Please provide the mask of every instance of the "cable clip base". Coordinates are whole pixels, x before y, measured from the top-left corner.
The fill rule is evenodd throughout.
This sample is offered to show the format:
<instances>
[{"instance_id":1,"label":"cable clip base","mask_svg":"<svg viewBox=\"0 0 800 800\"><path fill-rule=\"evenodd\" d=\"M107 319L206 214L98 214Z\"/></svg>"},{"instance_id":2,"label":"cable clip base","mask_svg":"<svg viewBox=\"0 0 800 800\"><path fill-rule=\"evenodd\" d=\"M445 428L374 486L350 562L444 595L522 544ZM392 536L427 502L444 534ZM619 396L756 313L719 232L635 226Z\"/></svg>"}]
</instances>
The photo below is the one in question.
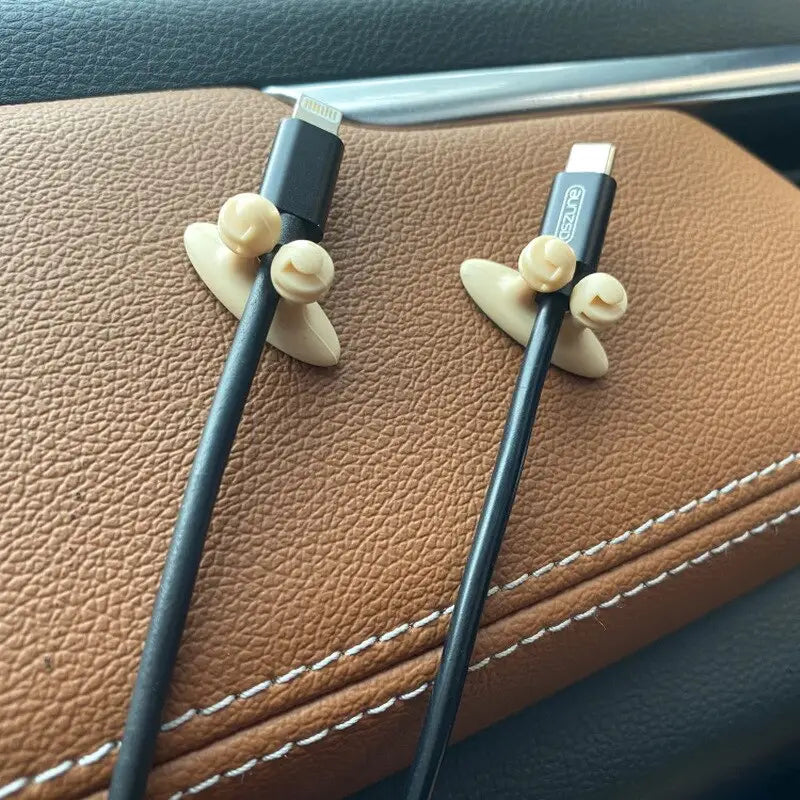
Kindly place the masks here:
<instances>
[{"instance_id":1,"label":"cable clip base","mask_svg":"<svg viewBox=\"0 0 800 800\"><path fill-rule=\"evenodd\" d=\"M465 290L485 314L508 335L525 347L528 343L537 313L535 293L557 291L567 285L574 276L576 262L575 255L569 245L553 236L539 236L530 242L520 254L518 270L486 259L468 259L461 264L460 274ZM555 365L578 376L595 379L605 376L609 367L608 356L594 331L607 329L621 318L627 307L627 296L621 283L610 275L598 272L586 276L575 285L570 297L570 314L564 319L551 361Z\"/></svg>"},{"instance_id":2,"label":"cable clip base","mask_svg":"<svg viewBox=\"0 0 800 800\"><path fill-rule=\"evenodd\" d=\"M280 234L280 216L274 205L260 195L247 193L231 197L221 208L217 224L201 222L189 224L184 233L184 246L190 262L209 290L237 319L241 317L256 275L260 255L272 251ZM316 366L329 367L338 363L341 350L336 330L317 301L323 298L332 283L334 272L332 260L323 247L311 241L294 241L282 246L271 263L271 279L281 297L267 337L268 343L295 359Z\"/></svg>"}]
</instances>

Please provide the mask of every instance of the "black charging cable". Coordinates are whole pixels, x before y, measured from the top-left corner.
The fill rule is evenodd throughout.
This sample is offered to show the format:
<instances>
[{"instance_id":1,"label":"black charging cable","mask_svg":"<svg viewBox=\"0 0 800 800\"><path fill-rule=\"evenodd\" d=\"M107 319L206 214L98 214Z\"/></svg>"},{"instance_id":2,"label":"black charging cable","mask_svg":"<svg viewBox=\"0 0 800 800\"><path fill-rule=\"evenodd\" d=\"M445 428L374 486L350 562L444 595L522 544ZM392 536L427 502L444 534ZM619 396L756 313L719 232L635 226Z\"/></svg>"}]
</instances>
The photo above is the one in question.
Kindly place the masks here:
<instances>
[{"instance_id":1,"label":"black charging cable","mask_svg":"<svg viewBox=\"0 0 800 800\"><path fill-rule=\"evenodd\" d=\"M191 469L161 577L130 703L122 741L111 779L108 800L139 800L144 796L166 698L217 494L251 385L280 298L269 275L272 259L280 245L300 239L321 241L344 148L338 133L342 113L307 96L299 97L291 118L282 121L277 131L263 177L260 193L274 204L281 213L281 234L277 248L261 258L255 280L233 340Z\"/></svg>"},{"instance_id":2,"label":"black charging cable","mask_svg":"<svg viewBox=\"0 0 800 800\"><path fill-rule=\"evenodd\" d=\"M616 182L610 176L614 155L614 146L590 144L573 146L564 172L558 173L553 182L541 227L541 234L556 236L569 244L575 252L577 264L574 279L559 291L537 295L538 312L522 361L494 468L462 578L409 779L406 800L428 800L431 796L457 714L486 597L521 475L542 390L573 286L585 276L596 271L616 190Z\"/></svg>"}]
</instances>

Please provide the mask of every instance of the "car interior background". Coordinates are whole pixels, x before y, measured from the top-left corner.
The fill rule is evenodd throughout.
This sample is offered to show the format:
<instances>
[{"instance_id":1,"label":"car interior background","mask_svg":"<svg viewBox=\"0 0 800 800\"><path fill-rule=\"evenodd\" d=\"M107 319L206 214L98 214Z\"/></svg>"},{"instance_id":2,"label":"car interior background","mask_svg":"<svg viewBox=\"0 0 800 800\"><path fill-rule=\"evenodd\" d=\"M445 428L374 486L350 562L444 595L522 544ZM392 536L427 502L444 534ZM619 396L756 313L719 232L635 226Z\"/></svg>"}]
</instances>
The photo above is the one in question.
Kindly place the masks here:
<instances>
[{"instance_id":1,"label":"car interior background","mask_svg":"<svg viewBox=\"0 0 800 800\"><path fill-rule=\"evenodd\" d=\"M402 798L524 350L467 295L458 269L467 258L511 266L539 232L550 189L576 142L612 142L617 190L598 269L620 280L631 306L623 321L601 333L609 374L592 381L554 366L548 371L529 452L482 615L454 733L433 792L434 798L790 798L800 792L800 329L800 155L800 7L785 0L580 0L329 0L0 0L0 278L2 282L0 592L0 799L100 798L108 792L155 596L186 480L237 324L230 303L216 301L193 269L183 243L187 225L215 221L226 200L259 191L278 125L308 98L341 111L344 156L318 231L326 278L297 305L319 303L311 328L335 331L316 367L290 357L273 334L258 364L216 504L168 691L146 795L153 798ZM310 273L288 266L294 292ZM199 232L224 238L224 217Z\"/></svg>"}]
</instances>

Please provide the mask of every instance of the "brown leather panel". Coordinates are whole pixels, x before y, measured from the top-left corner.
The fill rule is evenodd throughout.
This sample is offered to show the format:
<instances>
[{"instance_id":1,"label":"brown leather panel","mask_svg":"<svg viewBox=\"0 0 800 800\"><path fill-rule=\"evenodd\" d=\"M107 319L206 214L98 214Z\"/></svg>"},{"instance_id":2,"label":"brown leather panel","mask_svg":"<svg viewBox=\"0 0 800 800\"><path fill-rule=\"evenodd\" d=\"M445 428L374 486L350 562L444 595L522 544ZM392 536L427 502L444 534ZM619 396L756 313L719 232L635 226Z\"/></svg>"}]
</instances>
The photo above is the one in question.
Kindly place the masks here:
<instances>
[{"instance_id":1,"label":"brown leather panel","mask_svg":"<svg viewBox=\"0 0 800 800\"><path fill-rule=\"evenodd\" d=\"M394 673L424 677L433 655L413 660L440 642L455 590L492 462L521 352L469 303L458 281L458 263L467 255L511 262L536 229L551 179L575 139L615 140L619 191L603 263L630 289L630 318L605 339L613 367L608 379L593 384L553 370L496 579L507 586L486 605L489 623L564 600L575 585L616 587L618 567L719 519L724 520L798 478L797 292L792 279L800 248L800 196L795 188L706 126L673 112L635 111L418 131L345 130L346 154L327 241L340 277L325 305L343 342L343 362L337 370L317 371L270 352L262 363L222 490L166 716L182 722L160 737L158 761L176 760L169 792L231 766L229 746L246 727L267 744L280 728L285 742L336 721L340 694L373 703L390 696ZM227 195L256 186L276 121L286 110L255 91L209 89L0 109L0 242L4 335L0 341L3 516L0 522L0 605L4 668L0 673L0 723L0 787L21 779L18 797L66 798L105 785L180 492L234 325L192 274L180 247L183 226L193 219L212 219ZM715 568L713 584L694 611L744 590L742 575ZM602 664L597 646L575 659L581 675ZM614 658L641 643L633 626ZM342 772L359 772L343 743ZM362 778L383 770L377 757ZM501 707L495 696L486 706L492 717ZM783 568L799 560L785 551Z\"/></svg>"},{"instance_id":2,"label":"brown leather panel","mask_svg":"<svg viewBox=\"0 0 800 800\"><path fill-rule=\"evenodd\" d=\"M469 678L455 738L460 738L544 697L687 623L738 593L745 592L783 571L786 558L800 559L800 484L795 483L729 516L560 595L504 618L481 631L475 654L475 664L490 655L490 661ZM155 797L168 797L177 789L188 789L210 779L214 786L199 793L204 797L222 798L261 797L268 790L273 796L311 800L344 796L409 762L429 692L406 700L401 697L429 680L435 671L437 652L418 657L324 700L235 735L203 751L179 759L156 770L151 783ZM249 765L253 757L281 752L290 741L307 741L292 746L285 757L258 764L231 778L223 772ZM339 731L330 722L353 723ZM309 742L327 728L324 738Z\"/></svg>"}]
</instances>

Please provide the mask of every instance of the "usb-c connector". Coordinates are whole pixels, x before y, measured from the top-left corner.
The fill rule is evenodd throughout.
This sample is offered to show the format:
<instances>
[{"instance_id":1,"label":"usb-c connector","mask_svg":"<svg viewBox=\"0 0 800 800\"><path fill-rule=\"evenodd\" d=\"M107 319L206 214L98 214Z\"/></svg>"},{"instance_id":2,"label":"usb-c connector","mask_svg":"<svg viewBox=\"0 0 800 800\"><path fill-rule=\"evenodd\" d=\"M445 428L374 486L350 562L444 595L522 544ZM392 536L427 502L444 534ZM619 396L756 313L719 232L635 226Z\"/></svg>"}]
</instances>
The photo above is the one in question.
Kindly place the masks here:
<instances>
[{"instance_id":1,"label":"usb-c connector","mask_svg":"<svg viewBox=\"0 0 800 800\"><path fill-rule=\"evenodd\" d=\"M607 143L577 143L572 146L564 172L596 172L611 175L616 151L615 145Z\"/></svg>"},{"instance_id":2,"label":"usb-c connector","mask_svg":"<svg viewBox=\"0 0 800 800\"><path fill-rule=\"evenodd\" d=\"M575 285L586 275L596 271L609 220L617 184L610 174L614 162L615 148L612 144L579 143L572 146L565 170L557 174L553 181L541 227L540 234L555 236L570 245L575 254L577 266L573 280L561 289L560 293L569 297Z\"/></svg>"}]
</instances>

